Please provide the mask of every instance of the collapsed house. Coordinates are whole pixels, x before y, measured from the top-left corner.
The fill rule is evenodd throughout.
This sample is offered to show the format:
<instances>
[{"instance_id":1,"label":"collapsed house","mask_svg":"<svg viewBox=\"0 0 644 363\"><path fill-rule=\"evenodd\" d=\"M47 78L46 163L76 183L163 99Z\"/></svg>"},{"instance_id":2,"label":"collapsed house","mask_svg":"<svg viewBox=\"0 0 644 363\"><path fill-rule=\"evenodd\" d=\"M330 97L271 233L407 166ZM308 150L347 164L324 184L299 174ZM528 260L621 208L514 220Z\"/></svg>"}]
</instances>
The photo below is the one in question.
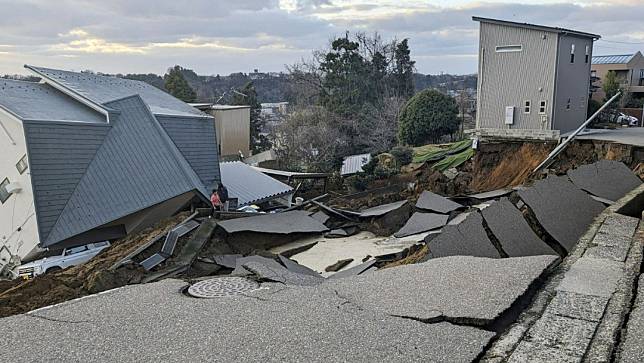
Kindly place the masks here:
<instances>
[{"instance_id":1,"label":"collapsed house","mask_svg":"<svg viewBox=\"0 0 644 363\"><path fill-rule=\"evenodd\" d=\"M10 262L14 264L29 258L42 248L60 248L119 238L173 214L196 198L207 201L210 192L220 180L219 159L213 118L156 88L140 81L26 66L42 79L40 83L5 80L0 81L0 149L3 155L1 163L3 174L0 189L0 268Z\"/></svg>"}]
</instances>

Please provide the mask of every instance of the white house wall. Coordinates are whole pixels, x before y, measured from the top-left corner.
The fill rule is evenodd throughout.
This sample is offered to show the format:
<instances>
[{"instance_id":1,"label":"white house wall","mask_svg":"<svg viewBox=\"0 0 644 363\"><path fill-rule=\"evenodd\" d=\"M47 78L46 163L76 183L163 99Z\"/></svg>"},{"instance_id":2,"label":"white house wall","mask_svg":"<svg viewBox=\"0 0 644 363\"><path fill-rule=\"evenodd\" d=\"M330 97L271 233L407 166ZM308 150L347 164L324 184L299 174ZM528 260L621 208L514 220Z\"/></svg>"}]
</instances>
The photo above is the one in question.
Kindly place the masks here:
<instances>
[{"instance_id":1,"label":"white house wall","mask_svg":"<svg viewBox=\"0 0 644 363\"><path fill-rule=\"evenodd\" d=\"M21 175L15 165L26 153L26 147L24 133L21 122L0 110L0 149L0 183L7 177L11 183L18 183L22 190L10 196L5 202L0 205L0 246L6 246L12 254L24 258L36 247L39 241L39 237L34 205L34 201L29 168Z\"/></svg>"}]
</instances>

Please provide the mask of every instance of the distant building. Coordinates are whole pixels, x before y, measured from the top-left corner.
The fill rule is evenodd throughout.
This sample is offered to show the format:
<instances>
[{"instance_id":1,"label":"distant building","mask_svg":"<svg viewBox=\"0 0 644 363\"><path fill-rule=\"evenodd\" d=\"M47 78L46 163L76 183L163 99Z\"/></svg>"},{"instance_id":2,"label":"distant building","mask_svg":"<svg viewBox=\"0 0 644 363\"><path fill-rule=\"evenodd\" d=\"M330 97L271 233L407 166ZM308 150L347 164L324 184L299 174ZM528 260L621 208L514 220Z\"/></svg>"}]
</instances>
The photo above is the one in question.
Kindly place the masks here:
<instances>
[{"instance_id":1,"label":"distant building","mask_svg":"<svg viewBox=\"0 0 644 363\"><path fill-rule=\"evenodd\" d=\"M217 135L217 142L221 157L228 159L232 156L233 160L241 154L245 157L250 156L250 106L240 105L222 105L206 103L193 103L192 106L209 114L214 116Z\"/></svg>"},{"instance_id":2,"label":"distant building","mask_svg":"<svg viewBox=\"0 0 644 363\"><path fill-rule=\"evenodd\" d=\"M613 70L616 74L616 77L619 81L623 90L627 92L631 92L634 98L644 98L644 57L640 51L634 54L592 56L591 76L599 78L595 85L599 87L593 94L593 99L601 102L605 98L605 94L602 88L602 82L608 72Z\"/></svg>"},{"instance_id":3,"label":"distant building","mask_svg":"<svg viewBox=\"0 0 644 363\"><path fill-rule=\"evenodd\" d=\"M477 97L477 114L476 128L507 136L558 138L559 134L573 130L583 123L586 117L590 80L590 68L594 40L599 39L598 35L565 29L477 17L472 18L480 23L479 69Z\"/></svg>"}]
</instances>

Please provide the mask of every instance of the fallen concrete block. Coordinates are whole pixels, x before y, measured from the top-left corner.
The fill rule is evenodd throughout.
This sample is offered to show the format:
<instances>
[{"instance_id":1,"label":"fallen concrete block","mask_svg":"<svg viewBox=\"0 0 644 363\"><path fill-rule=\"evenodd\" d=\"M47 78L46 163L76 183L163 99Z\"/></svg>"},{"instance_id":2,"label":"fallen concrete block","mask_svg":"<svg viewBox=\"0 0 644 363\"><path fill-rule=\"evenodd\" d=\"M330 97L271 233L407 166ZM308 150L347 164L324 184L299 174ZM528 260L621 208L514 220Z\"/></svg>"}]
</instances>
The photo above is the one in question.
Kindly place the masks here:
<instances>
[{"instance_id":1,"label":"fallen concrete block","mask_svg":"<svg viewBox=\"0 0 644 363\"><path fill-rule=\"evenodd\" d=\"M346 259L340 260L335 263L331 265L326 267L325 270L327 272L335 272L340 270L344 267L349 264L354 260L350 258L351 259Z\"/></svg>"}]
</instances>

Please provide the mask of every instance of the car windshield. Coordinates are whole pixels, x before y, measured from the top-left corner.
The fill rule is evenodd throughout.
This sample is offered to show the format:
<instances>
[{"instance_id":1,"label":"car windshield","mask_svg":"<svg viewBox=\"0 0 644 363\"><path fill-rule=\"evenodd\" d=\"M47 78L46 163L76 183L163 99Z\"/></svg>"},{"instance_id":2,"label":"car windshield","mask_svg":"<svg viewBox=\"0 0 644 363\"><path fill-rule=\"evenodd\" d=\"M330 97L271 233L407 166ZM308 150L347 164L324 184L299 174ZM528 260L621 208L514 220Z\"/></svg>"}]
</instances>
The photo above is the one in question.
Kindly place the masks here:
<instances>
[{"instance_id":1,"label":"car windshield","mask_svg":"<svg viewBox=\"0 0 644 363\"><path fill-rule=\"evenodd\" d=\"M75 247L67 249L65 251L64 255L68 256L71 255L79 253L87 250L88 249L87 246L78 246L80 247Z\"/></svg>"}]
</instances>

